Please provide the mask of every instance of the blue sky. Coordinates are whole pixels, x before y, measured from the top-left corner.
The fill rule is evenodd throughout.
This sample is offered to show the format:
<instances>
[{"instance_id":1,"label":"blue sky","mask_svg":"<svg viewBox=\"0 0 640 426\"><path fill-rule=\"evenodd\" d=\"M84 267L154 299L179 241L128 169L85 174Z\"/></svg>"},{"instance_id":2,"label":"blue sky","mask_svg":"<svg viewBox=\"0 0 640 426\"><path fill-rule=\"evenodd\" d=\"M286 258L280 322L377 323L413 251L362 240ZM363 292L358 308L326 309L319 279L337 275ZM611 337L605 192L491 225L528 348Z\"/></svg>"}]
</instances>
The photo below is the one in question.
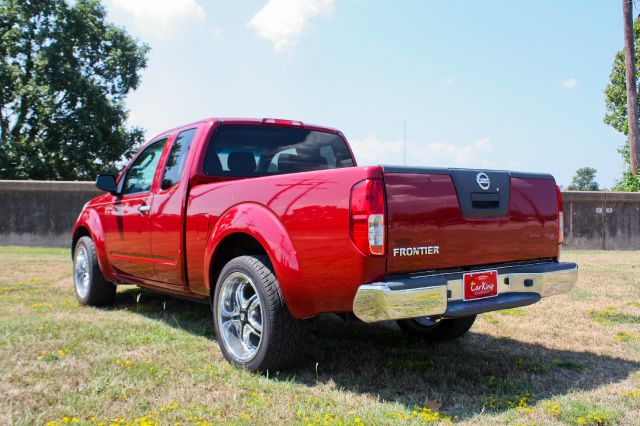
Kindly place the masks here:
<instances>
[{"instance_id":1,"label":"blue sky","mask_svg":"<svg viewBox=\"0 0 640 426\"><path fill-rule=\"evenodd\" d=\"M139 89L128 98L132 123L147 129L147 138L178 125L208 116L265 117L288 118L340 128L352 144L359 164L402 163L403 120L407 123L407 164L412 165L492 168L552 172L560 184L567 185L578 166L592 166L598 170L597 179L604 187L611 187L624 166L616 150L625 138L603 123L605 89L615 52L623 46L621 3L617 1L541 1L524 4L504 1L247 0L234 2L204 0L105 0L110 19L153 48Z\"/></svg>"}]
</instances>

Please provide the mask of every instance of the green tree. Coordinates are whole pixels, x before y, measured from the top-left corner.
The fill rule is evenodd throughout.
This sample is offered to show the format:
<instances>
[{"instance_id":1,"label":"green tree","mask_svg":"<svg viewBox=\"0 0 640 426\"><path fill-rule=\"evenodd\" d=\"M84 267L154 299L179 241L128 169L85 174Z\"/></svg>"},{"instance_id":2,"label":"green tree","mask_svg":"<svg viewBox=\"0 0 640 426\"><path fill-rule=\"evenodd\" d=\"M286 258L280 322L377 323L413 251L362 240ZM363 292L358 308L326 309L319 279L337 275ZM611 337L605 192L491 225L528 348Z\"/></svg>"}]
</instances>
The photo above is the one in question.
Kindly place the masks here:
<instances>
[{"instance_id":1,"label":"green tree","mask_svg":"<svg viewBox=\"0 0 640 426\"><path fill-rule=\"evenodd\" d=\"M576 173L572 179L571 184L567 188L568 190L575 191L599 191L599 184L595 181L595 177L597 170L593 168L589 167L582 167L577 169Z\"/></svg>"},{"instance_id":2,"label":"green tree","mask_svg":"<svg viewBox=\"0 0 640 426\"><path fill-rule=\"evenodd\" d=\"M628 135L627 107L625 68L625 59L623 50L616 53L610 77L610 82L605 89L605 95L606 113L603 121L618 131ZM624 191L640 191L640 175L633 175L630 171L630 162L629 145L627 140L623 146L618 150L622 156L625 163L625 167L622 178L617 181L613 189ZM640 16L634 22L634 43L636 54L636 77L638 77L640 72Z\"/></svg>"},{"instance_id":3,"label":"green tree","mask_svg":"<svg viewBox=\"0 0 640 426\"><path fill-rule=\"evenodd\" d=\"M142 141L143 131L139 128L126 128L128 113L124 101L127 94L138 87L140 80L139 71L145 68L148 46L133 39L124 30L105 21L105 10L99 0L0 0L0 178L27 179L93 179L99 171L114 168L117 162L132 151Z\"/></svg>"}]
</instances>

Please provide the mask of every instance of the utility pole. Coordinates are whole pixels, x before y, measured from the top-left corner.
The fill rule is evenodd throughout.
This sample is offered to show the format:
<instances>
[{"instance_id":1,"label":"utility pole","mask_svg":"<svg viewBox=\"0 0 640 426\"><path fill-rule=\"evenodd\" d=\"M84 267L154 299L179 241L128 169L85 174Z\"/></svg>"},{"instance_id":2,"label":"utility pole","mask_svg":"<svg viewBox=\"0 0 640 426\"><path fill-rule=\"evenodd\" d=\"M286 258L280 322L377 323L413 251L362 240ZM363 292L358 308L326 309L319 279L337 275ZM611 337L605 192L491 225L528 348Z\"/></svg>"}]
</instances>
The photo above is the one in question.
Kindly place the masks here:
<instances>
[{"instance_id":1,"label":"utility pole","mask_svg":"<svg viewBox=\"0 0 640 426\"><path fill-rule=\"evenodd\" d=\"M406 119L403 123L403 165L407 166L406 165Z\"/></svg>"},{"instance_id":2,"label":"utility pole","mask_svg":"<svg viewBox=\"0 0 640 426\"><path fill-rule=\"evenodd\" d=\"M631 172L634 176L638 174L638 154L640 154L639 128L638 121L638 108L635 61L633 24L632 0L622 0L623 4L624 33L625 49L624 47L625 59L626 86L627 92L628 125L629 127L628 138L630 154L630 164Z\"/></svg>"}]
</instances>

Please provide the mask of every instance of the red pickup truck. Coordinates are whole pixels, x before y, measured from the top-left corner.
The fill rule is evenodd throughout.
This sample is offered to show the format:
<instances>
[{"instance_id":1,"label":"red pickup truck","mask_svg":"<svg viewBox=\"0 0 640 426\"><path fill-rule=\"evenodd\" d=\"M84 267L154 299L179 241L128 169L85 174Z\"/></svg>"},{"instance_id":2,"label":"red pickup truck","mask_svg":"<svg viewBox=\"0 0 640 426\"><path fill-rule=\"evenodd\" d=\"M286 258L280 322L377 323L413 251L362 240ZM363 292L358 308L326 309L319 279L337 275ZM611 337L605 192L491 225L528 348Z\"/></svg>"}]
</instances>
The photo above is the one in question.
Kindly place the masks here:
<instances>
[{"instance_id":1,"label":"red pickup truck","mask_svg":"<svg viewBox=\"0 0 640 426\"><path fill-rule=\"evenodd\" d=\"M292 363L302 347L302 320L324 313L352 313L364 322L396 320L404 331L431 340L449 340L468 332L478 313L533 304L544 297L569 291L577 280L577 264L558 262L564 233L561 194L551 175L487 170L386 166L359 167L342 133L334 129L279 119L211 119L168 130L144 146L118 176L99 175L96 186L107 193L86 203L72 232L75 294L81 304L97 306L113 302L117 284L132 284L168 294L211 304L216 335L223 354L230 362L251 370L280 369Z\"/></svg>"}]
</instances>

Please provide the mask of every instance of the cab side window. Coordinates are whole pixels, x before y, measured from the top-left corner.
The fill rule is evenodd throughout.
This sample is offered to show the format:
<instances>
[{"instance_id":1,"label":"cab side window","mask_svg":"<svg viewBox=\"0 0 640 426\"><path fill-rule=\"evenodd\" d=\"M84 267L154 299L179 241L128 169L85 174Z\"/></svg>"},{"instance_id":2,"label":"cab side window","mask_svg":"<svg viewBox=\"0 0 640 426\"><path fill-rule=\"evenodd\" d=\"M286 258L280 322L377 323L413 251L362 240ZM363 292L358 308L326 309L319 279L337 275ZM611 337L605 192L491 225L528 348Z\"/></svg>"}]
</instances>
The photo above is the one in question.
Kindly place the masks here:
<instances>
[{"instance_id":1,"label":"cab side window","mask_svg":"<svg viewBox=\"0 0 640 426\"><path fill-rule=\"evenodd\" d=\"M124 195L148 192L150 191L156 169L164 148L167 139L165 138L150 145L137 157L128 169L123 193Z\"/></svg>"},{"instance_id":2,"label":"cab side window","mask_svg":"<svg viewBox=\"0 0 640 426\"><path fill-rule=\"evenodd\" d=\"M162 188L163 190L171 188L179 182L187 155L194 137L196 133L196 129L190 129L179 133L174 142L166 162L162 182Z\"/></svg>"}]
</instances>

